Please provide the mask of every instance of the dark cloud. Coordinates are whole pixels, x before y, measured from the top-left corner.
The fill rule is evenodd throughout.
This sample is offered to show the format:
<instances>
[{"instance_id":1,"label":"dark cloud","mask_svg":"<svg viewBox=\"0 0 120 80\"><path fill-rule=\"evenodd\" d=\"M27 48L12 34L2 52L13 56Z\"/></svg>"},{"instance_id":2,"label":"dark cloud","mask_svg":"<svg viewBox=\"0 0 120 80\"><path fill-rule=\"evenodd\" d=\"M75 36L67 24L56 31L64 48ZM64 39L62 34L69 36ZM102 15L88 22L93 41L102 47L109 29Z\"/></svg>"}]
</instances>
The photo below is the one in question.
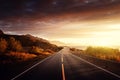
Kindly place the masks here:
<instances>
[{"instance_id":1,"label":"dark cloud","mask_svg":"<svg viewBox=\"0 0 120 80\"><path fill-rule=\"evenodd\" d=\"M74 13L75 12L81 12L79 11L84 10L86 11L90 9L95 9L99 7L104 7L115 4L119 4L120 0L0 0L0 16L1 20L3 17L3 19L11 17L33 17L39 15L40 17L46 15L44 16L55 15L72 12Z\"/></svg>"},{"instance_id":2,"label":"dark cloud","mask_svg":"<svg viewBox=\"0 0 120 80\"><path fill-rule=\"evenodd\" d=\"M20 33L28 31L32 31L33 27L34 27L35 30L39 30L41 31L44 29L49 29L53 26L54 28L54 24L56 25L62 22L68 21L69 22L75 22L82 20L86 20L97 19L106 18L106 16L119 15L120 13L119 8L120 10L120 0L0 0L0 29L1 29L7 32L19 32L20 30Z\"/></svg>"},{"instance_id":3,"label":"dark cloud","mask_svg":"<svg viewBox=\"0 0 120 80\"><path fill-rule=\"evenodd\" d=\"M0 17L1 17L5 18L3 17L15 16L30 15L28 14L34 13L40 10L40 12L46 8L44 7L47 7L52 0L0 0Z\"/></svg>"}]
</instances>

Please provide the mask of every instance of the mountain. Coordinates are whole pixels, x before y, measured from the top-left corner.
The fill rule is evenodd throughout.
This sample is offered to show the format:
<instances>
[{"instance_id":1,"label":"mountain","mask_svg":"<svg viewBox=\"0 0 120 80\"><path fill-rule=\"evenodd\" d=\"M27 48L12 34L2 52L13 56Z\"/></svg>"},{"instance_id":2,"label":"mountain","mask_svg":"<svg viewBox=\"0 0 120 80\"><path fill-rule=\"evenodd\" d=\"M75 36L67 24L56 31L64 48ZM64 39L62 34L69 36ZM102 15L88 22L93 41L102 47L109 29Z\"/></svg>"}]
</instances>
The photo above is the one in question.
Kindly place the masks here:
<instances>
[{"instance_id":1,"label":"mountain","mask_svg":"<svg viewBox=\"0 0 120 80\"><path fill-rule=\"evenodd\" d=\"M29 34L25 35L15 35L3 34L3 32L1 29L0 32L2 35L0 35L0 38L2 38L6 40L7 41L9 41L10 37L16 38L14 39L19 41L20 41L20 42L25 49L26 47L26 49L31 47L34 46L44 49L44 50L49 49L55 51L57 51L62 48L57 46L58 45L52 44L47 40L41 38L35 37Z\"/></svg>"}]
</instances>

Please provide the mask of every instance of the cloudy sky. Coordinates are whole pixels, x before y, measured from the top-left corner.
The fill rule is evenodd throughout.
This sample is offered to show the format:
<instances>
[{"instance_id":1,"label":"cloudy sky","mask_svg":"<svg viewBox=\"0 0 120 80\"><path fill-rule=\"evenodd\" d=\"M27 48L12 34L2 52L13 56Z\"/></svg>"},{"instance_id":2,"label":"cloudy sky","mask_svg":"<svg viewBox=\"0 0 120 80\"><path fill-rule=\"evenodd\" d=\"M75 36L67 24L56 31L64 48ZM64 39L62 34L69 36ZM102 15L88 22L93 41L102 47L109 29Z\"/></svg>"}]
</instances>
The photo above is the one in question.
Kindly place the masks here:
<instances>
[{"instance_id":1,"label":"cloudy sky","mask_svg":"<svg viewBox=\"0 0 120 80\"><path fill-rule=\"evenodd\" d=\"M66 43L70 45L79 46L79 45L84 46L94 45L97 46L120 46L120 0L0 0L0 29L2 29L5 33L10 34L31 34L35 36L41 37L52 41L60 41Z\"/></svg>"}]
</instances>

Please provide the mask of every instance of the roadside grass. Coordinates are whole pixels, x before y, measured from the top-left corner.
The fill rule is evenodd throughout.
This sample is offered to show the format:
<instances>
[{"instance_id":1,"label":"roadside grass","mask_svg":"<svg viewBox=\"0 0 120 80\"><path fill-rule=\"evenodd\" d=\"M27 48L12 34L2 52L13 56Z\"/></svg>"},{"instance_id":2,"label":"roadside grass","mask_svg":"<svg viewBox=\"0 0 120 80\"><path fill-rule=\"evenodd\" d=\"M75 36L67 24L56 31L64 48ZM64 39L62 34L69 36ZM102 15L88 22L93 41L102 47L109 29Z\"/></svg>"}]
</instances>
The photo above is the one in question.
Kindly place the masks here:
<instances>
[{"instance_id":1,"label":"roadside grass","mask_svg":"<svg viewBox=\"0 0 120 80\"><path fill-rule=\"evenodd\" d=\"M0 55L0 64L4 65L5 64L14 64L22 62L29 61L35 58L42 58L42 59L51 55L53 55L49 52L45 51L42 53L38 55L37 55L33 53L17 52L14 52L12 51L3 55Z\"/></svg>"},{"instance_id":2,"label":"roadside grass","mask_svg":"<svg viewBox=\"0 0 120 80\"><path fill-rule=\"evenodd\" d=\"M1 79L4 80L9 80L18 74L24 71L32 66L45 58L49 57L47 56L49 55L39 55L37 56L33 54L25 53L19 53L19 55L15 54L18 52L10 52L12 53L6 56L7 55L1 55L3 59L4 56L4 60L1 60L0 63L0 71Z\"/></svg>"},{"instance_id":3,"label":"roadside grass","mask_svg":"<svg viewBox=\"0 0 120 80\"><path fill-rule=\"evenodd\" d=\"M10 53L5 55L9 56L17 61L24 61L37 57L37 55L33 54L26 53L22 52L10 52Z\"/></svg>"},{"instance_id":4,"label":"roadside grass","mask_svg":"<svg viewBox=\"0 0 120 80\"><path fill-rule=\"evenodd\" d=\"M89 48L88 46L86 50L73 49L75 48L71 49L71 50L73 54L78 54L76 55L82 54L92 56L100 59L113 61L118 62L120 62L120 53L119 49L115 49L106 47L93 47L89 46Z\"/></svg>"},{"instance_id":5,"label":"roadside grass","mask_svg":"<svg viewBox=\"0 0 120 80\"><path fill-rule=\"evenodd\" d=\"M0 63L2 64L6 64L19 62L26 61L34 58L37 57L35 54L31 54L22 52L10 52L3 55L0 55L1 59L0 57Z\"/></svg>"},{"instance_id":6,"label":"roadside grass","mask_svg":"<svg viewBox=\"0 0 120 80\"><path fill-rule=\"evenodd\" d=\"M120 53L118 49L116 49L105 47L89 47L85 50L85 54L87 54L101 59L110 60L120 62Z\"/></svg>"}]
</instances>

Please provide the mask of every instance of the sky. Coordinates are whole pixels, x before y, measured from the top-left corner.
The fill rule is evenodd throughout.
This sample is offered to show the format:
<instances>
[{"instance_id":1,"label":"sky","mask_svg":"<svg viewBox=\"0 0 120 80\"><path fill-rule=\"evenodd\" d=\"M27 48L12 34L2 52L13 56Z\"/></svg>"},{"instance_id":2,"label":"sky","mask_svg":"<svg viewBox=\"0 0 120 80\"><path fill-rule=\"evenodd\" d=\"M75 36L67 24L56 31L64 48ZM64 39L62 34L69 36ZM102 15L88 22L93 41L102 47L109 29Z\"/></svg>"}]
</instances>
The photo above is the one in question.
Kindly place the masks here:
<instances>
[{"instance_id":1,"label":"sky","mask_svg":"<svg viewBox=\"0 0 120 80\"><path fill-rule=\"evenodd\" d=\"M29 34L46 39L52 41L59 41L66 44L70 46L103 46L116 47L120 47L120 0L0 0L0 29L4 31L7 34L17 34L21 35L25 34Z\"/></svg>"}]
</instances>

